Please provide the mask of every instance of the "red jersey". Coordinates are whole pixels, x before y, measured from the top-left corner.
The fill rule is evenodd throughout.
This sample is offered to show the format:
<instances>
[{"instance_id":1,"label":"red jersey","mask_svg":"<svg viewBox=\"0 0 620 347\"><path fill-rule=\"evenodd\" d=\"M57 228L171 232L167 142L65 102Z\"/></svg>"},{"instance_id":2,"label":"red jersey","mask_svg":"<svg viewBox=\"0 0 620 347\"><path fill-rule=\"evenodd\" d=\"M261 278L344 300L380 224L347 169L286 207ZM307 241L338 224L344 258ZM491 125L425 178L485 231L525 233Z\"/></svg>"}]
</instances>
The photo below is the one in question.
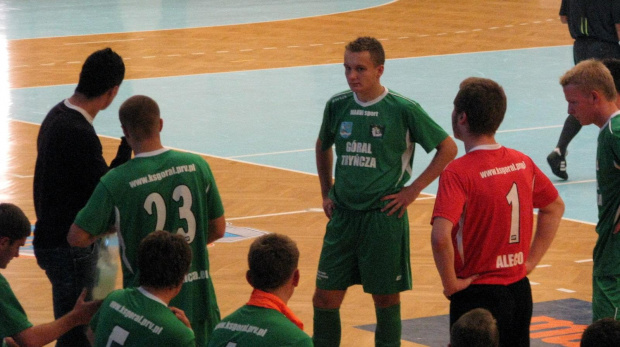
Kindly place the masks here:
<instances>
[{"instance_id":1,"label":"red jersey","mask_svg":"<svg viewBox=\"0 0 620 347\"><path fill-rule=\"evenodd\" d=\"M445 218L453 223L452 240L455 251L455 268L457 277L466 278L475 274L481 275L473 282L477 284L492 284L507 285L520 280L526 276L525 261L528 257L533 231L533 209L544 207L556 200L559 194L551 182L540 170L529 157L522 153L499 145L478 146L465 155L451 162L441 174L433 216Z\"/></svg>"}]
</instances>

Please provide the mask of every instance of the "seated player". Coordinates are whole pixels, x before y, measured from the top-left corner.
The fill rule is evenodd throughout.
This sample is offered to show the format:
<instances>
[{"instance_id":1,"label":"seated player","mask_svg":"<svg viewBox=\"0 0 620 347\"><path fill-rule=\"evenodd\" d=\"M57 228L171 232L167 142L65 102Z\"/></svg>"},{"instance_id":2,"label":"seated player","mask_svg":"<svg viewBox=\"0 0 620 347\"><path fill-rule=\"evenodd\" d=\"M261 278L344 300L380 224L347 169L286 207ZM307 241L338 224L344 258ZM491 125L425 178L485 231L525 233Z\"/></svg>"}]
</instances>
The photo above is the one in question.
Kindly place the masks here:
<instances>
[{"instance_id":1,"label":"seated player","mask_svg":"<svg viewBox=\"0 0 620 347\"><path fill-rule=\"evenodd\" d=\"M140 287L117 290L108 295L90 323L89 338L94 346L110 346L112 342L125 347L140 346L158 347L177 346L195 346L195 337L188 319L182 310L167 305L180 291L192 260L190 247L182 236L164 231L156 231L148 235L141 241L138 251L138 272Z\"/></svg>"},{"instance_id":2,"label":"seated player","mask_svg":"<svg viewBox=\"0 0 620 347\"><path fill-rule=\"evenodd\" d=\"M101 301L83 302L87 292L83 290L72 311L52 322L35 326L29 321L25 312L4 276L0 273L0 346L3 340L10 346L42 346L56 340L74 327L87 324L100 305ZM19 256L19 248L25 244L26 238L30 235L31 225L28 219L20 208L10 203L0 203L0 269L5 269L12 258Z\"/></svg>"},{"instance_id":3,"label":"seated player","mask_svg":"<svg viewBox=\"0 0 620 347\"><path fill-rule=\"evenodd\" d=\"M286 305L293 293L299 282L299 273L298 266L299 252L295 243L288 236L277 234L268 234L258 238L252 243L248 256L249 269L246 274L247 281L254 289L248 303L221 321L215 328L208 345L210 347L258 347L291 346L299 347L313 346L312 340L303 330L303 324Z\"/></svg>"}]
</instances>

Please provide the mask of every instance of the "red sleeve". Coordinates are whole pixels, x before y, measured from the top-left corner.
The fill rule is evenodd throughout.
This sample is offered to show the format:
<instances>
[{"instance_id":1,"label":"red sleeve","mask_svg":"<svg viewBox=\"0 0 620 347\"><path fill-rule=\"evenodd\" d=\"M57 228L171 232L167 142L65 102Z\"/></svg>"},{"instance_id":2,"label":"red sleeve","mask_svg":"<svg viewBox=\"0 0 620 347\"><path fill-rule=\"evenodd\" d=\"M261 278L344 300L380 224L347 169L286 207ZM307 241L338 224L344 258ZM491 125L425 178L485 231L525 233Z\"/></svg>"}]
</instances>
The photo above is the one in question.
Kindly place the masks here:
<instances>
[{"instance_id":1,"label":"red sleeve","mask_svg":"<svg viewBox=\"0 0 620 347\"><path fill-rule=\"evenodd\" d=\"M450 221L455 225L459 222L465 206L466 200L466 193L464 185L456 171L452 169L452 165L449 165L442 173L439 180L439 185L431 223L432 224L435 217L441 217Z\"/></svg>"}]
</instances>

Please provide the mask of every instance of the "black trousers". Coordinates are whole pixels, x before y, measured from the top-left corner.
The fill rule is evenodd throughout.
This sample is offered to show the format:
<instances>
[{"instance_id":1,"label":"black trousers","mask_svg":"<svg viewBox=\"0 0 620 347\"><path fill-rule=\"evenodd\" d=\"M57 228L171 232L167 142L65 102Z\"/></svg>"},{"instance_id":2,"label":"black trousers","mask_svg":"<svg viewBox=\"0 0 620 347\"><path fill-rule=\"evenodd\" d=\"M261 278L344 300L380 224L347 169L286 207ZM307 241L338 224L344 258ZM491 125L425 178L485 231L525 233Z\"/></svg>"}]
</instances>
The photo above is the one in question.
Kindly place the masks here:
<instances>
[{"instance_id":1,"label":"black trousers","mask_svg":"<svg viewBox=\"0 0 620 347\"><path fill-rule=\"evenodd\" d=\"M574 41L573 50L574 60L575 64L579 63L580 61L592 58L598 59L611 58L615 58L620 59L620 45L616 42L601 41L590 38L578 38Z\"/></svg>"},{"instance_id":2,"label":"black trousers","mask_svg":"<svg viewBox=\"0 0 620 347\"><path fill-rule=\"evenodd\" d=\"M500 346L505 347L509 346L522 347L530 346L530 339L529 335L533 306L532 295L529 281L526 277L521 280L509 285L473 285L452 295L450 306L450 328L460 316L475 308L484 308L490 311L496 319L500 335Z\"/></svg>"}]
</instances>

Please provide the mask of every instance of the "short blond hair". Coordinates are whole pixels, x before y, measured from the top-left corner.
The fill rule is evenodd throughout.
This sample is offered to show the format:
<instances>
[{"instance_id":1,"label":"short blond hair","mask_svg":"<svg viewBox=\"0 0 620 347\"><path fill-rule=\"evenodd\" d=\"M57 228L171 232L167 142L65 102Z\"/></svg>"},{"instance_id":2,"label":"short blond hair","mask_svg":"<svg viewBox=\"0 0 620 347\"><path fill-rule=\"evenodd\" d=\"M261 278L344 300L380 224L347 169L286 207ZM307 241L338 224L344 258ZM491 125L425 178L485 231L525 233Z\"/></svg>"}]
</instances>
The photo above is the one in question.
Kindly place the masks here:
<instances>
[{"instance_id":1,"label":"short blond hair","mask_svg":"<svg viewBox=\"0 0 620 347\"><path fill-rule=\"evenodd\" d=\"M614 80L608 68L600 61L593 59L588 59L579 63L565 73L560 79L560 83L563 88L569 85L575 86L580 90L585 93L592 91L598 91L604 96L606 100L612 102L616 100L617 95Z\"/></svg>"}]
</instances>

